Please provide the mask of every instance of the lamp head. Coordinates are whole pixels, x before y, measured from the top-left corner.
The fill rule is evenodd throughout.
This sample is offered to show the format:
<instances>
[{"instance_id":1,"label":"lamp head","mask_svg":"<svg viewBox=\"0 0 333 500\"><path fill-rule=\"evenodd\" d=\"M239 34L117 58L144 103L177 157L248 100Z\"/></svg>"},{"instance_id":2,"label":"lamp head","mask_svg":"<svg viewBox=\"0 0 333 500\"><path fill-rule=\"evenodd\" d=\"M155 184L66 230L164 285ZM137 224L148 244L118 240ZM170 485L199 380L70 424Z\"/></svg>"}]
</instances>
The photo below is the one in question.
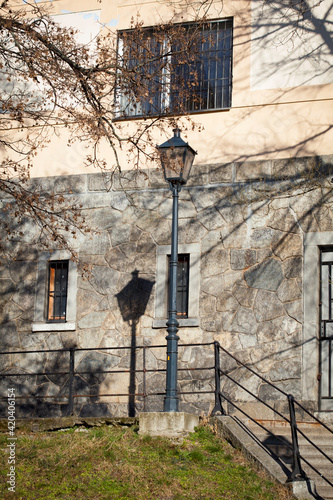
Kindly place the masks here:
<instances>
[{"instance_id":1,"label":"lamp head","mask_svg":"<svg viewBox=\"0 0 333 500\"><path fill-rule=\"evenodd\" d=\"M184 185L187 182L194 159L197 152L193 150L193 148L180 137L180 128L173 129L174 137L157 147L159 153L165 180L171 183Z\"/></svg>"}]
</instances>

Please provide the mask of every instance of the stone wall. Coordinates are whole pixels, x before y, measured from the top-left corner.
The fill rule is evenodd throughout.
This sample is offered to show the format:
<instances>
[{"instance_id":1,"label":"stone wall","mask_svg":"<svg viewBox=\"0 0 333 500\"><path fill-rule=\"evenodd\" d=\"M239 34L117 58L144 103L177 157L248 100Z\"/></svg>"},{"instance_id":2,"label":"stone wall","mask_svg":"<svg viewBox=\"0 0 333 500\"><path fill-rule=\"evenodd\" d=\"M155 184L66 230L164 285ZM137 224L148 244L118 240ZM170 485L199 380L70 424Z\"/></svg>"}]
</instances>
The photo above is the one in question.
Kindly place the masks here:
<instances>
[{"instance_id":1,"label":"stone wall","mask_svg":"<svg viewBox=\"0 0 333 500\"><path fill-rule=\"evenodd\" d=\"M301 400L306 369L302 355L303 234L309 232L333 231L331 186L324 179L331 175L332 157L194 166L188 185L180 192L179 223L179 244L200 244L200 277L198 326L185 326L180 329L180 343L209 343L217 340L225 348L283 390ZM75 367L78 371L123 370L142 367L142 350L133 358L134 346L165 346L165 328L154 328L156 293L156 264L157 246L170 244L172 197L159 171L134 171L110 177L99 173L86 175L33 180L44 189L52 188L65 196L75 196L82 205L86 219L97 232L91 236L78 235L71 242L79 253L79 266L90 265L91 276L82 276L79 269L76 294L77 302L75 330L67 331L34 328L39 250L37 229L25 224L21 241L10 244L2 257L0 284L1 350L44 350L70 348L86 349L99 347L98 351L76 351ZM52 398L41 401L40 396L64 395L68 389L66 375L27 375L32 372L66 371L69 363L68 353L48 353L10 354L0 355L1 371L8 374L22 371L27 374L24 379L16 377L10 379L20 395L37 396L26 400L21 415L47 416L52 410L57 416L67 412L66 404L56 406ZM123 415L134 411L133 401L124 396L101 398L99 394L128 393L131 386L142 392L142 375L138 373L135 382L127 372L120 376L95 374L76 377L76 394L93 395L78 399L75 410L82 415L103 414ZM191 368L212 366L212 346L203 347L193 346L179 350L179 364L185 371L180 372L179 385L186 392L190 386L206 391L213 388L214 372L192 372ZM278 405L282 397L273 394L270 386L239 368L225 355L221 356L222 367L246 384L252 392ZM194 395L183 396L182 409L207 413L214 403L214 395ZM148 350L146 369L156 369L165 365L165 347ZM226 379L223 388L234 400L249 404L255 399ZM163 393L165 389L165 374L148 372L147 391ZM163 396L155 396L147 404L149 409L160 408ZM138 398L135 411L142 411L142 399ZM7 387L9 379L2 377L1 387ZM304 402L315 408L317 400ZM107 351L106 346L118 349Z\"/></svg>"}]
</instances>

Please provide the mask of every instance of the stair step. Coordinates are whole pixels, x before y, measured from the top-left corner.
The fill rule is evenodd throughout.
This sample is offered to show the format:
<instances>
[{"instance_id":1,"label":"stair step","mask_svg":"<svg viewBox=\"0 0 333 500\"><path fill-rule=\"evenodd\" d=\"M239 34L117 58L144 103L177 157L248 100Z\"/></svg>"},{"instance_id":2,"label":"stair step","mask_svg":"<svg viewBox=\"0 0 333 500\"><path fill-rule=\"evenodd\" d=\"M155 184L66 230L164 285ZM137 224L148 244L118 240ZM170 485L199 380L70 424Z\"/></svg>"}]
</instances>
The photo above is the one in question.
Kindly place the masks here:
<instances>
[{"instance_id":1,"label":"stair step","mask_svg":"<svg viewBox=\"0 0 333 500\"><path fill-rule=\"evenodd\" d=\"M305 460L310 463L310 464L316 468L318 468L323 473L325 468L329 474L333 477L333 464L328 461L327 459L319 457L320 456L312 456L308 457L303 455L300 456L306 459L301 461L304 465L305 468L306 464Z\"/></svg>"},{"instance_id":2,"label":"stair step","mask_svg":"<svg viewBox=\"0 0 333 500\"><path fill-rule=\"evenodd\" d=\"M323 475L328 479L331 481L331 479L333 478L332 469L332 465L320 464L320 469L314 464L310 463L317 469L318 469L319 473ZM302 461L301 460L302 468L308 473L310 473L312 471L314 472L312 468Z\"/></svg>"},{"instance_id":3,"label":"stair step","mask_svg":"<svg viewBox=\"0 0 333 500\"><path fill-rule=\"evenodd\" d=\"M333 450L333 435L314 434L310 432L307 432L306 435L308 439L307 439L298 433L298 442L300 446L305 446L313 447L310 442L312 442L318 446L329 450L329 449ZM257 436L260 440L266 444L281 442L282 443L291 444L291 433L282 433L275 429L269 432L259 431L259 432L255 429L251 427L250 431Z\"/></svg>"},{"instance_id":4,"label":"stair step","mask_svg":"<svg viewBox=\"0 0 333 500\"><path fill-rule=\"evenodd\" d=\"M287 469L291 470L292 464L291 433L289 423L280 421L258 421L262 428L251 421L246 421L245 424L251 433L253 433L261 443L275 455L284 464ZM308 440L298 433L298 439L301 456L311 464L319 472L316 472L301 459L301 464L304 471L310 478L315 480L315 482L318 494L325 500L333 500L333 488L319 475L321 474L333 483L333 464L318 451ZM317 446L327 455L333 460L333 434L326 429L320 427L320 424L309 422L301 422L297 424L298 429L302 432Z\"/></svg>"},{"instance_id":5,"label":"stair step","mask_svg":"<svg viewBox=\"0 0 333 500\"><path fill-rule=\"evenodd\" d=\"M291 443L282 444L278 439L271 438L269 441L261 441L266 447L286 463L291 463L292 459L292 454ZM302 457L303 457L311 463L315 464L316 463L329 464L333 472L333 464L319 451L315 447L311 445L300 445L300 453ZM330 445L319 445L319 448L333 461L333 447ZM319 443L314 441L317 447Z\"/></svg>"},{"instance_id":6,"label":"stair step","mask_svg":"<svg viewBox=\"0 0 333 500\"><path fill-rule=\"evenodd\" d=\"M318 487L317 490L318 493L321 497L322 498L326 500L330 500L333 499L332 488L328 486L327 488L325 487L321 488L319 492Z\"/></svg>"},{"instance_id":7,"label":"stair step","mask_svg":"<svg viewBox=\"0 0 333 500\"><path fill-rule=\"evenodd\" d=\"M260 425L265 428L274 429L279 429L282 433L285 429L286 432L290 432L290 425L288 422L282 421L258 420L260 419L256 419L257 424L251 420L245 419L241 421L243 421L247 426L249 428L256 427L254 428L260 429ZM325 434L333 436L333 434L328 430L322 426L318 423L310 422L297 422L297 427L305 432L309 432L316 431L317 434ZM333 431L333 424L326 424L329 429Z\"/></svg>"},{"instance_id":8,"label":"stair step","mask_svg":"<svg viewBox=\"0 0 333 500\"><path fill-rule=\"evenodd\" d=\"M247 427L251 430L255 431L256 433L265 434L269 433L282 435L283 436L290 436L291 432L290 427L267 426L263 427L254 424ZM298 431L300 436L302 436L302 433L308 436L316 436L322 439L327 438L331 438L333 441L333 434L326 429L320 432L318 429L309 428L305 428L301 426L297 426Z\"/></svg>"},{"instance_id":9,"label":"stair step","mask_svg":"<svg viewBox=\"0 0 333 500\"><path fill-rule=\"evenodd\" d=\"M315 443L320 449L323 453L322 453L313 446L311 445L301 445L300 448L300 453L306 457L317 456L319 456L323 458L323 460L327 460L325 456L322 454L325 453L332 461L333 459L333 447L331 446L318 446L318 443ZM333 468L333 462L332 464L332 470Z\"/></svg>"},{"instance_id":10,"label":"stair step","mask_svg":"<svg viewBox=\"0 0 333 500\"><path fill-rule=\"evenodd\" d=\"M323 482L323 480L322 480L317 476L312 478L313 479L314 479L318 493L325 499L328 497L331 498L333 497L333 488L328 484ZM325 491L325 495L324 493Z\"/></svg>"},{"instance_id":11,"label":"stair step","mask_svg":"<svg viewBox=\"0 0 333 500\"><path fill-rule=\"evenodd\" d=\"M322 455L319 450L316 449L316 446L321 450L333 460L333 446L331 445L317 443L319 442L315 440L312 440L314 445L309 443L305 444L303 443L299 443L299 447L302 454L308 455L315 454ZM280 447L287 451L292 449L292 443L289 441L284 441L278 438L271 437L268 439L260 439L260 436L259 439L265 446L270 447Z\"/></svg>"}]
</instances>

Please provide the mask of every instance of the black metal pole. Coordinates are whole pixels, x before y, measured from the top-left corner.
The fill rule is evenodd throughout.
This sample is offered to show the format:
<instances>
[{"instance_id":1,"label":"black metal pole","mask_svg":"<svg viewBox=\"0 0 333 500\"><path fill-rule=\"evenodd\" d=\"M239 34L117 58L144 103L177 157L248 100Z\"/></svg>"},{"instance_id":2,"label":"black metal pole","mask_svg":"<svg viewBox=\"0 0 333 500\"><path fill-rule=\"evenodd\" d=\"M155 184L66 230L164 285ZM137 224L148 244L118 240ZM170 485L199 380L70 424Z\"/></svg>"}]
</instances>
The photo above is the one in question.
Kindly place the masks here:
<instances>
[{"instance_id":1,"label":"black metal pole","mask_svg":"<svg viewBox=\"0 0 333 500\"><path fill-rule=\"evenodd\" d=\"M215 371L215 405L212 411L211 415L214 415L219 412L223 415L225 414L225 413L222 406L221 396L220 379L220 346L219 342L215 341L214 344L215 366L214 365Z\"/></svg>"},{"instance_id":2,"label":"black metal pole","mask_svg":"<svg viewBox=\"0 0 333 500\"><path fill-rule=\"evenodd\" d=\"M302 470L301 464L299 448L297 432L297 428L295 410L294 399L293 395L288 395L289 410L290 414L291 435L292 439L293 457L292 473L291 476L290 481L305 480L307 479L307 474Z\"/></svg>"},{"instance_id":3,"label":"black metal pole","mask_svg":"<svg viewBox=\"0 0 333 500\"><path fill-rule=\"evenodd\" d=\"M143 346L143 412L146 412L146 396L147 398L146 389L146 346Z\"/></svg>"},{"instance_id":4,"label":"black metal pole","mask_svg":"<svg viewBox=\"0 0 333 500\"><path fill-rule=\"evenodd\" d=\"M178 342L179 338L177 334L179 325L177 318L177 312L176 295L178 259L178 196L181 186L177 183L170 183L173 195L172 228L171 246L170 269L169 296L169 315L167 325L167 329L168 335L166 336L167 344L167 356L166 379L166 395L164 401L164 412L178 412L177 381L177 368Z\"/></svg>"},{"instance_id":5,"label":"black metal pole","mask_svg":"<svg viewBox=\"0 0 333 500\"><path fill-rule=\"evenodd\" d=\"M68 406L68 411L67 416L72 416L74 412L74 400L73 396L74 392L74 378L75 356L75 348L71 347L70 349L70 353L69 374L69 385Z\"/></svg>"}]
</instances>

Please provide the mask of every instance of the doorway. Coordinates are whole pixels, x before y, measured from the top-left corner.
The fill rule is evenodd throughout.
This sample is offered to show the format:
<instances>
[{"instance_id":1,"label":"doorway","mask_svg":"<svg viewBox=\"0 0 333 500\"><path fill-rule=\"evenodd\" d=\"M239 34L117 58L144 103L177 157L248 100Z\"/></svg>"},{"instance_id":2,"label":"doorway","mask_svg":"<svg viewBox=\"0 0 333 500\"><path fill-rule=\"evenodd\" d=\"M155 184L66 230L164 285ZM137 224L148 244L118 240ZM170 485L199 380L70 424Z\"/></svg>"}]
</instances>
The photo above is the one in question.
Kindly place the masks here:
<instances>
[{"instance_id":1,"label":"doorway","mask_svg":"<svg viewBox=\"0 0 333 500\"><path fill-rule=\"evenodd\" d=\"M319 337L319 402L321 411L333 411L333 247L320 248L320 305L319 310L320 314Z\"/></svg>"}]
</instances>

